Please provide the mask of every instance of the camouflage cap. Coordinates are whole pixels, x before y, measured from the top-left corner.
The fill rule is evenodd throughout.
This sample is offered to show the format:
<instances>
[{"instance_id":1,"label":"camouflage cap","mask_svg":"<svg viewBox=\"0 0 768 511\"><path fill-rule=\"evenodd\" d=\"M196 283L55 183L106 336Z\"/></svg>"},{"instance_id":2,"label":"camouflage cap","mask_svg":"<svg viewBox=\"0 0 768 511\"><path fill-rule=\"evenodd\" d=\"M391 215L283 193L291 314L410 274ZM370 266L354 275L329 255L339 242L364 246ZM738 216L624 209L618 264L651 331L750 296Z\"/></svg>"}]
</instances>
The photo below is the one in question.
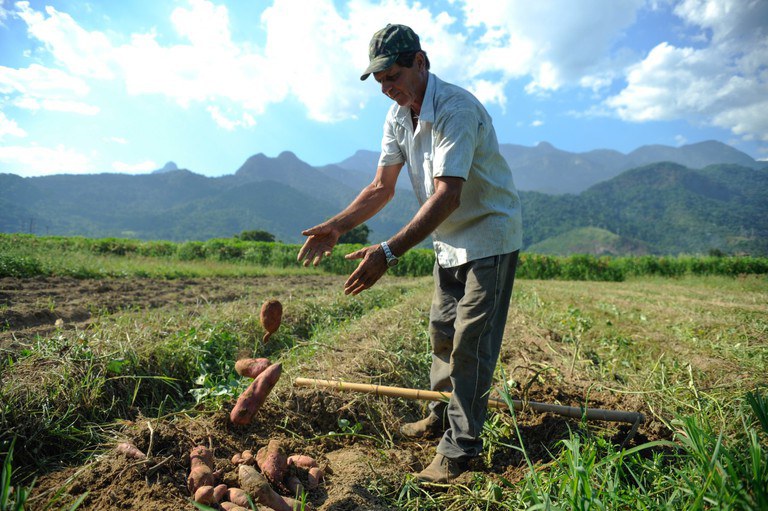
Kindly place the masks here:
<instances>
[{"instance_id":1,"label":"camouflage cap","mask_svg":"<svg viewBox=\"0 0 768 511\"><path fill-rule=\"evenodd\" d=\"M399 54L421 50L419 38L417 34L408 26L396 24L389 24L374 34L369 45L369 65L361 77L361 80L366 80L370 74L385 70L394 64Z\"/></svg>"}]
</instances>

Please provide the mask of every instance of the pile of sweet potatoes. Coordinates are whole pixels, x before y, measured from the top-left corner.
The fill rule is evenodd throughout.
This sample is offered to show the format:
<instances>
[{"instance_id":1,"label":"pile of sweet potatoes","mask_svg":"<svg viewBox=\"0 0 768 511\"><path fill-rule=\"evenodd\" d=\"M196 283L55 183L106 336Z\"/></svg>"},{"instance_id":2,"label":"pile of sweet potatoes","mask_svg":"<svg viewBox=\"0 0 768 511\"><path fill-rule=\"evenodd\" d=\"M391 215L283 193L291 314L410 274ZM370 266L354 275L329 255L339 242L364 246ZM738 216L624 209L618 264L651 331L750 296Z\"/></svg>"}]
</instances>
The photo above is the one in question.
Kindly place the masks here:
<instances>
[{"instance_id":1,"label":"pile of sweet potatoes","mask_svg":"<svg viewBox=\"0 0 768 511\"><path fill-rule=\"evenodd\" d=\"M250 508L251 503L262 505L277 511L291 511L299 508L299 502L294 498L282 495L275 490L301 498L304 493L303 479L307 481L307 487L311 489L317 486L324 476L325 472L313 458L303 455L288 456L278 440L270 440L268 444L259 449L255 455L250 449L234 455L227 469L215 472L212 453L203 446L196 446L190 453L190 473L188 479L188 487L196 502L210 506L215 506L228 511L239 511ZM237 466L237 476L239 487L229 487L225 484L217 484L222 474L233 469Z\"/></svg>"}]
</instances>

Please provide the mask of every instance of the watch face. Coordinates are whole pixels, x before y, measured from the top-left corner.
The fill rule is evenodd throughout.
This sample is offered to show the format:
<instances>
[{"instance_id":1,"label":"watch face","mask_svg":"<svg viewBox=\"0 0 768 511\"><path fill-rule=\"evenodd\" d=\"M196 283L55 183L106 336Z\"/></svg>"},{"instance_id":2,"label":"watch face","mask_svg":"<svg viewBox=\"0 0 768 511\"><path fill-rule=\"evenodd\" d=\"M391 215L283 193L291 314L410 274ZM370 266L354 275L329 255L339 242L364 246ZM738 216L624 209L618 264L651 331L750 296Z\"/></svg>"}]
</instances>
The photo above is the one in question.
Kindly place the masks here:
<instances>
[{"instance_id":1,"label":"watch face","mask_svg":"<svg viewBox=\"0 0 768 511\"><path fill-rule=\"evenodd\" d=\"M388 259L387 264L390 267L396 266L398 264L399 260L398 258L394 257L390 259Z\"/></svg>"}]
</instances>

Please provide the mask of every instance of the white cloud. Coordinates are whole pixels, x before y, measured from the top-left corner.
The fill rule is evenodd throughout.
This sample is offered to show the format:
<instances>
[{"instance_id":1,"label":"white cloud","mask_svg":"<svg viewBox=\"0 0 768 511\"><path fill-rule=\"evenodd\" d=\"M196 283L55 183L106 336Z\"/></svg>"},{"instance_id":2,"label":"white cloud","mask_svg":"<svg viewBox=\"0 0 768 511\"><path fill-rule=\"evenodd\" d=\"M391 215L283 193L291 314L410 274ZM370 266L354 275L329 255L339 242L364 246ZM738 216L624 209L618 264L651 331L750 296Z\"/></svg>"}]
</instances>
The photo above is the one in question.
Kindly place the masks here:
<instances>
[{"instance_id":1,"label":"white cloud","mask_svg":"<svg viewBox=\"0 0 768 511\"><path fill-rule=\"evenodd\" d=\"M204 107L218 126L230 130L252 126L270 105L293 99L304 107L308 118L326 123L355 117L378 90L377 85L357 79L367 63L367 46L372 33L388 22L408 24L416 30L437 74L472 91L484 102L507 108L506 91L513 80L527 79L526 93L546 96L571 87L590 89L594 95L605 94L623 78L625 88L588 112L610 111L627 121L683 119L727 128L741 137L765 139L768 135L766 106L768 47L763 20L768 19L768 3L764 0L580 0L553 0L542 2L451 0L450 9L463 13L462 19L442 10L441 4L408 0L346 0L272 0L252 29L266 36L263 44L255 44L250 37L237 41L228 4L206 0L188 0L173 9L169 19L176 34L159 33L157 28L111 42L106 31L88 30L69 15L49 6L38 12L27 2L17 2L15 14L27 24L29 35L42 42L61 70L34 65L19 71L0 67L0 90L21 96L17 104L92 114L97 110L86 104L91 93L88 80L120 80L131 95L162 95L183 106ZM672 10L684 24L699 30L696 47L684 48L662 41L639 61L632 51L620 45L642 9Z\"/></svg>"},{"instance_id":2,"label":"white cloud","mask_svg":"<svg viewBox=\"0 0 768 511\"><path fill-rule=\"evenodd\" d=\"M44 67L38 64L33 64L28 67L17 69L0 66L0 93L7 94L10 104L23 109L35 111L42 110L74 113L82 115L95 115L100 111L99 107L82 101L78 99L87 95L90 89L84 80L57 69Z\"/></svg>"},{"instance_id":3,"label":"white cloud","mask_svg":"<svg viewBox=\"0 0 768 511\"><path fill-rule=\"evenodd\" d=\"M9 119L4 113L5 112L0 111L0 141L7 135L17 137L23 137L27 136L27 132L18 126L18 125L13 119Z\"/></svg>"},{"instance_id":4,"label":"white cloud","mask_svg":"<svg viewBox=\"0 0 768 511\"><path fill-rule=\"evenodd\" d=\"M229 116L224 114L218 106L209 106L207 109L218 126L228 131L232 131L239 127L253 127L256 123L255 119L249 114L247 112L242 114L239 119L235 118L234 119Z\"/></svg>"},{"instance_id":5,"label":"white cloud","mask_svg":"<svg viewBox=\"0 0 768 511\"><path fill-rule=\"evenodd\" d=\"M644 5L644 0L618 0L607 2L600 0L582 0L577 3L567 0L553 0L545 2L524 2L506 1L480 2L467 0L462 3L468 26L486 31L486 37L496 41L496 45L488 44L498 53L507 53L510 58L500 59L496 58L484 59L483 64L487 71L503 70L510 77L532 76L532 80L527 89L529 93L545 90L556 90L566 85L576 83L584 77L615 66L612 62L611 46L635 20L637 10Z\"/></svg>"},{"instance_id":6,"label":"white cloud","mask_svg":"<svg viewBox=\"0 0 768 511\"><path fill-rule=\"evenodd\" d=\"M768 71L764 65L768 60L768 38L765 27L755 20L768 20L768 1L711 0L685 0L677 5L674 12L687 23L711 34L708 41L700 48L675 46L667 42L661 43L651 50L645 58L627 69L625 88L605 101L605 105L614 110L622 120L639 122L657 120L685 119L694 123L725 128L746 140L757 139L768 142Z\"/></svg>"},{"instance_id":7,"label":"white cloud","mask_svg":"<svg viewBox=\"0 0 768 511\"><path fill-rule=\"evenodd\" d=\"M0 146L0 162L9 165L14 173L23 177L58 174L63 173L90 173L94 171L92 163L88 157L77 151L60 145L52 148L30 145L28 146Z\"/></svg>"},{"instance_id":8,"label":"white cloud","mask_svg":"<svg viewBox=\"0 0 768 511\"><path fill-rule=\"evenodd\" d=\"M98 114L100 110L99 107L78 101L54 99L39 99L28 96L21 96L13 101L13 105L20 108L35 111L40 110L66 112L92 116Z\"/></svg>"},{"instance_id":9,"label":"white cloud","mask_svg":"<svg viewBox=\"0 0 768 511\"><path fill-rule=\"evenodd\" d=\"M0 92L8 94L17 93L39 98L46 97L85 96L91 89L85 81L66 72L58 69L45 67L38 64L32 64L28 67L16 69L0 65Z\"/></svg>"},{"instance_id":10,"label":"white cloud","mask_svg":"<svg viewBox=\"0 0 768 511\"><path fill-rule=\"evenodd\" d=\"M23 1L15 4L17 8L17 15L26 22L29 34L44 43L56 60L73 74L97 78L111 78L113 74L110 68L110 61L109 56L112 47L106 35L97 31L88 31L82 28L70 15L58 11L50 6L46 6L45 10L48 16L31 8L29 2Z\"/></svg>"},{"instance_id":11,"label":"white cloud","mask_svg":"<svg viewBox=\"0 0 768 511\"><path fill-rule=\"evenodd\" d=\"M160 168L156 162L149 160L138 163L130 164L118 161L112 163L112 167L116 172L125 173L144 173L156 170Z\"/></svg>"},{"instance_id":12,"label":"white cloud","mask_svg":"<svg viewBox=\"0 0 768 511\"><path fill-rule=\"evenodd\" d=\"M477 80L469 89L478 99L480 101L485 104L490 103L498 103L504 112L505 111L506 103L506 96L504 92L504 87L502 83L485 80Z\"/></svg>"}]
</instances>

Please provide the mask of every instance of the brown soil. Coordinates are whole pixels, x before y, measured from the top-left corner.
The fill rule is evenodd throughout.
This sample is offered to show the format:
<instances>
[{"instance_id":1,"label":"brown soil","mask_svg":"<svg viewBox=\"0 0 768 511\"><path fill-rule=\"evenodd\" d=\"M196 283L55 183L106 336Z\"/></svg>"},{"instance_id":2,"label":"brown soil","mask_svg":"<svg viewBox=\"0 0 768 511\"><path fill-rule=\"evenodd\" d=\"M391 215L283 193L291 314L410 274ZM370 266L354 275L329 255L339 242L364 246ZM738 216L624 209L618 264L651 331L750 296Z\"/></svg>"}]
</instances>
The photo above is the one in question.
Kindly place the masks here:
<instances>
[{"instance_id":1,"label":"brown soil","mask_svg":"<svg viewBox=\"0 0 768 511\"><path fill-rule=\"evenodd\" d=\"M221 482L237 487L236 467L229 462L233 454L248 449L255 451L272 439L280 440L289 454L298 453L315 457L328 471L322 485L308 494L313 509L330 511L395 509L376 496L383 493L396 496L407 474L419 470L431 461L437 440L411 441L398 436L399 421L416 419L422 409L410 402L394 414L393 424L381 424L369 417L375 400L388 399L358 394L342 394L284 384L278 387L250 426L233 426L228 420L230 407L216 413L158 419L142 417L124 424L119 441L130 441L149 456L147 460L135 460L108 448L84 465L60 467L38 477L27 509L41 509L61 489L65 495L57 502L63 509L84 495L81 510L130 509L150 510L194 509L186 485L190 448L203 443L213 449L217 469L222 470ZM0 349L10 349L27 344L37 335L49 335L59 328L85 328L99 317L125 309L175 307L183 304L226 302L242 299L253 279L203 279L169 280L133 279L103 281L51 278L30 280L0 279ZM554 334L539 331L512 309L501 361L509 377L520 383L519 392L532 401L579 406L588 398L591 407L636 411L644 405L636 398L591 389L590 382L572 378L555 382L535 373L542 364L568 374L567 357L551 357ZM581 429L579 421L555 415L523 412L516 414L528 454L534 463L548 463L570 431ZM473 462L471 469L455 482L470 484L477 473L514 482L523 478L528 468L519 450L500 448ZM626 438L630 425L591 423L589 428L619 444ZM660 425L650 421L631 439L631 446L666 435ZM356 345L354 349L334 350L334 364L354 364L365 347ZM322 288L341 285L340 277L301 277L303 288L309 284ZM339 430L339 418L363 426L359 435L328 435ZM272 278L269 283L278 289L297 277ZM519 445L513 430L503 443ZM381 430L392 437L387 443L366 437L380 438ZM300 376L323 378L311 372Z\"/></svg>"}]
</instances>

